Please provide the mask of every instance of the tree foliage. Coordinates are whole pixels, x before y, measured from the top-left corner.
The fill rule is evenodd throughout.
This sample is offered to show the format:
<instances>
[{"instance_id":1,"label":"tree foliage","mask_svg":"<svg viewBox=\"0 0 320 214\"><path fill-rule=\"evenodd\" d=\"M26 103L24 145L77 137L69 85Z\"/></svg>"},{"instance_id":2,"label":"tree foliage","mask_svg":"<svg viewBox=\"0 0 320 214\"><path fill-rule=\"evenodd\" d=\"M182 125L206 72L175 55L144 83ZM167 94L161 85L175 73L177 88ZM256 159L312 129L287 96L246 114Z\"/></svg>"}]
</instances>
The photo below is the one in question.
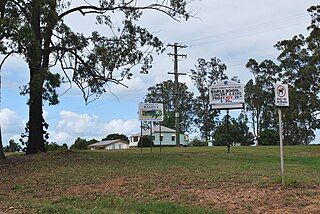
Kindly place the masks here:
<instances>
[{"instance_id":1,"label":"tree foliage","mask_svg":"<svg viewBox=\"0 0 320 214\"><path fill-rule=\"evenodd\" d=\"M259 137L258 136L257 140L259 143L259 145L279 145L279 134L276 130L270 129L265 129L261 131Z\"/></svg>"},{"instance_id":2,"label":"tree foliage","mask_svg":"<svg viewBox=\"0 0 320 214\"><path fill-rule=\"evenodd\" d=\"M196 138L194 139L190 142L190 146L208 146L208 143L199 139Z\"/></svg>"},{"instance_id":3,"label":"tree foliage","mask_svg":"<svg viewBox=\"0 0 320 214\"><path fill-rule=\"evenodd\" d=\"M142 136L142 138L140 138L138 143L138 147L141 147L141 143L142 143L142 147L149 147L154 146L154 143L150 137L151 136Z\"/></svg>"},{"instance_id":4,"label":"tree foliage","mask_svg":"<svg viewBox=\"0 0 320 214\"><path fill-rule=\"evenodd\" d=\"M276 125L278 117L274 108L274 83L279 82L289 84L289 94L290 104L289 108L283 110L283 123L284 143L288 145L304 144L308 144L315 138L314 130L320 128L320 55L320 5L311 7L307 10L311 16L311 24L308 28L309 32L309 36L297 35L291 39L279 41L275 46L280 52L278 65L270 60L266 60L259 64L253 59L249 60L247 66L254 75L254 80L249 81L245 87L246 97L246 110L251 112L252 122L256 131L255 135L258 137L263 130L272 129L277 129Z\"/></svg>"},{"instance_id":5,"label":"tree foliage","mask_svg":"<svg viewBox=\"0 0 320 214\"><path fill-rule=\"evenodd\" d=\"M247 125L247 120L248 120L245 114L241 113L237 119L225 116L220 124L216 129L213 134L214 136L214 145L219 146L224 146L228 144L228 137L229 139L229 143L233 145L239 144L242 146L248 146L254 144L253 134L249 131L249 127ZM227 126L227 122L229 122L229 137L228 135Z\"/></svg>"},{"instance_id":6,"label":"tree foliage","mask_svg":"<svg viewBox=\"0 0 320 214\"><path fill-rule=\"evenodd\" d=\"M174 83L171 79L157 84L154 86L148 88L148 92L145 99L145 102L152 103L163 103L164 113L164 121L160 124L166 127L174 129L175 127L175 119L174 98L175 100L174 91ZM179 83L178 87L179 89L179 98L180 120L180 132L184 133L186 132L190 132L193 116L193 112L192 108L193 104L193 93L189 91L187 85L184 83Z\"/></svg>"},{"instance_id":7,"label":"tree foliage","mask_svg":"<svg viewBox=\"0 0 320 214\"><path fill-rule=\"evenodd\" d=\"M9 140L9 145L5 146L4 148L4 152L18 152L22 151L22 147L12 139Z\"/></svg>"},{"instance_id":8,"label":"tree foliage","mask_svg":"<svg viewBox=\"0 0 320 214\"><path fill-rule=\"evenodd\" d=\"M218 114L220 112L210 110L209 97L209 87L217 82L228 78L224 73L227 67L226 65L222 63L219 59L215 58L211 58L209 62L204 59L200 58L198 60L198 65L194 66L196 68L191 70L191 78L199 93L199 94L195 99L193 109L196 116L194 120L196 126L199 127L200 131L206 142L208 141L211 134L215 127L214 119Z\"/></svg>"},{"instance_id":9,"label":"tree foliage","mask_svg":"<svg viewBox=\"0 0 320 214\"><path fill-rule=\"evenodd\" d=\"M57 151L55 150L63 151L68 150L68 145L66 144L60 145L55 142L51 142L53 143L47 143L45 144L46 150L47 151Z\"/></svg>"},{"instance_id":10,"label":"tree foliage","mask_svg":"<svg viewBox=\"0 0 320 214\"><path fill-rule=\"evenodd\" d=\"M42 122L43 118L42 114L43 100L48 101L50 105L57 104L59 95L56 90L63 82L67 82L71 85L72 80L81 90L86 103L96 99L107 91L109 83L120 84L126 78L131 78L133 65L141 64L141 73L148 73L152 59L151 50L161 54L163 50L163 45L159 38L155 36L146 29L138 25L138 21L141 17L144 10L151 10L162 13L175 19L183 18L188 19L189 15L186 10L186 0L159 1L155 0L150 1L114 0L73 1L69 0L31 0L27 1L7 0L2 0L0 6L0 53L4 55L4 60L14 54L22 56L28 65L30 78L28 85L23 86L21 94L29 94L29 128L27 154L45 151ZM64 21L75 13L86 17L94 15L96 24L104 26L109 32L102 35L93 28L91 34L86 34L82 32L77 32ZM120 15L115 18L121 18L123 22L113 22L115 12ZM60 67L62 72L56 72L56 67Z\"/></svg>"},{"instance_id":11,"label":"tree foliage","mask_svg":"<svg viewBox=\"0 0 320 214\"><path fill-rule=\"evenodd\" d=\"M115 134L110 134L101 140L101 141L112 140L119 140L117 139L123 140L127 142L129 142L129 140L127 136L123 134L113 133Z\"/></svg>"},{"instance_id":12,"label":"tree foliage","mask_svg":"<svg viewBox=\"0 0 320 214\"><path fill-rule=\"evenodd\" d=\"M252 127L254 135L257 138L262 130L267 128L276 126L276 117L274 109L274 85L278 80L277 76L282 69L271 60L266 60L261 63L260 64L253 59L250 59L246 66L250 70L254 77L254 80L249 80L245 86L245 105L246 111L250 114L251 122Z\"/></svg>"},{"instance_id":13,"label":"tree foliage","mask_svg":"<svg viewBox=\"0 0 320 214\"><path fill-rule=\"evenodd\" d=\"M73 150L87 150L88 148L88 143L86 139L83 139L79 137L75 140L74 144L71 145L70 149Z\"/></svg>"}]
</instances>

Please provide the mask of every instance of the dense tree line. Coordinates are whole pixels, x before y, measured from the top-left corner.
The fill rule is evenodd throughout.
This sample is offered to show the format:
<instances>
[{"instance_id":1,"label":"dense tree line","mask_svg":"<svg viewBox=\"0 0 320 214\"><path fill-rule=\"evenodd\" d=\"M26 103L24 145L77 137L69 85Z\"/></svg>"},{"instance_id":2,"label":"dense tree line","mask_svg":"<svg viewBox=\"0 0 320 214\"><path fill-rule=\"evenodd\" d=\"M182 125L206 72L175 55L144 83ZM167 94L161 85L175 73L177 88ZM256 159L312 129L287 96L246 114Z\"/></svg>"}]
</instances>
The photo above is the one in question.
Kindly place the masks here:
<instances>
[{"instance_id":1,"label":"dense tree line","mask_svg":"<svg viewBox=\"0 0 320 214\"><path fill-rule=\"evenodd\" d=\"M186 10L186 0L156 1L137 6L136 1L109 1L103 0L90 4L86 2L75 7L69 0L58 1L54 0L43 1L39 0L23 1L5 0L0 3L0 53L4 55L4 61L13 54L18 54L25 59L29 67L29 84L23 87L21 94L29 94L29 120L26 127L27 147L27 154L46 151L45 144L47 136L46 130L48 125L44 120L42 115L43 101L48 101L51 106L59 102L56 90L61 84L63 79L60 74L54 72L49 68L59 64L65 76L64 80L70 83L74 81L79 87L86 102L97 99L102 93L106 92L106 85L111 82L121 85L123 80L132 76L131 68L135 65L142 64L141 73L148 73L152 59L151 53L145 51L149 47L159 53L163 52L163 44L157 37L138 25L143 10L152 10L161 12L175 19L184 18L188 19L190 15ZM246 65L254 78L245 85L245 98L246 106L245 111L248 116L247 124L252 124L253 134L256 139L261 139L262 133L268 133L267 129L277 131L277 116L273 103L273 87L276 82L289 83L290 99L290 107L284 110L284 144L309 144L315 137L314 130L320 127L320 5L309 7L308 12L311 17L311 22L308 28L309 35L296 35L291 39L280 41L274 46L280 51L277 61L265 60L259 63L254 59L250 59ZM196 97L186 89L180 90L186 101L192 101L192 106L181 101L180 105L188 107L182 110L182 118L181 131L190 130L193 124L199 129L203 138L207 141L212 138L223 123L217 124L219 111L211 111L208 102L208 86L226 78L225 71L227 66L215 57L208 61L200 59L194 69L191 69L191 78L198 91ZM85 16L89 14L96 14L96 24L104 25L112 31L111 36L101 35L94 30L89 36L74 31L64 21L65 17L75 13L80 13ZM147 101L162 101L169 104L165 108L165 118L167 126L172 128L173 111L171 107L172 97L164 97L163 88L170 88L171 82L162 83L149 91L151 95L147 97ZM121 26L114 26L110 13L117 12L122 14L123 21ZM0 148L0 158L3 158L2 147L2 142ZM68 75L70 70L73 74L72 78ZM154 96L152 90L158 95ZM181 88L186 87L182 83Z\"/></svg>"},{"instance_id":2,"label":"dense tree line","mask_svg":"<svg viewBox=\"0 0 320 214\"><path fill-rule=\"evenodd\" d=\"M274 46L281 52L276 62L267 59L259 63L255 59L251 59L247 62L246 67L253 77L245 85L245 109L237 119L225 117L221 122L219 118L221 117L219 111L210 111L209 98L209 92L208 88L219 81L227 78L225 74L226 66L218 58L213 58L208 61L204 59L199 59L195 69L191 69L191 78L197 89L197 96L191 97L194 94L190 92L182 92L191 96L186 97L182 95L181 99L189 101L188 110L192 109L192 111L186 111L182 108L180 113L189 119L188 123L183 124L183 118L181 125L190 132L194 126L200 131L202 139L206 142L212 138L216 145L225 145L227 141L226 137L226 123L230 126L230 131L231 141L243 145L251 145L256 138L258 144L265 145L273 145L278 143L278 139L274 136L278 131L278 117L276 109L274 105L274 86L278 81L289 85L290 101L290 106L283 110L284 115L283 119L284 141L285 145L298 145L311 143L315 136L314 131L320 128L320 16L320 5L310 7L308 11L311 17L311 23L308 28L309 32L308 36L299 35L295 36L291 39L280 41ZM166 101L162 94L172 94L172 88L168 87L162 87L161 90L167 90L160 93L150 93L156 89L160 91L159 87L168 83L164 82L150 88L145 101ZM174 115L165 111L165 117L171 118L172 123L166 123L170 128L174 128ZM173 109L172 98L167 104L167 109ZM179 90L186 90L186 85L184 87ZM251 126L251 132L248 130Z\"/></svg>"}]
</instances>

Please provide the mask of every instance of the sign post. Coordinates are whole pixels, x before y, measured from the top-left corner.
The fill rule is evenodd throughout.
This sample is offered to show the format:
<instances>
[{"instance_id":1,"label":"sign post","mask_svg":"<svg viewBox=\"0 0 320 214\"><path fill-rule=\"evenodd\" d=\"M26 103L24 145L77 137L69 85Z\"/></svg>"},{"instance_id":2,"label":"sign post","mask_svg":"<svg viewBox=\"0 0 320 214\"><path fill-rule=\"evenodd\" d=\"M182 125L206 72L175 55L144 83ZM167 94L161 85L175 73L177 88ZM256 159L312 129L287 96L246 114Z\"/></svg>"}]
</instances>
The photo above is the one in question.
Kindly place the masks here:
<instances>
[{"instance_id":1,"label":"sign post","mask_svg":"<svg viewBox=\"0 0 320 214\"><path fill-rule=\"evenodd\" d=\"M282 185L284 185L285 184L284 169L283 147L283 140L282 121L282 110L281 108L285 107L289 107L289 96L288 85L286 84L276 84L275 87L275 106L278 107L279 123L279 128L280 148L280 155L281 169L281 173Z\"/></svg>"},{"instance_id":2,"label":"sign post","mask_svg":"<svg viewBox=\"0 0 320 214\"><path fill-rule=\"evenodd\" d=\"M231 144L230 146L229 121L229 109L243 109L244 107L244 90L243 85L237 82L228 80L224 80L212 85L209 89L209 97L211 108L211 109L222 110L227 110L227 145L228 151L229 153Z\"/></svg>"},{"instance_id":3,"label":"sign post","mask_svg":"<svg viewBox=\"0 0 320 214\"><path fill-rule=\"evenodd\" d=\"M150 123L150 137L152 141L152 123L155 122L159 122L160 126L161 128L161 126L160 122L163 121L164 117L163 112L163 104L161 103L139 103L139 119L141 122L142 125L142 121L149 121ZM141 153L142 151L142 129L141 131ZM160 142L160 151L161 149L161 140ZM152 143L151 145L151 153L152 151ZM160 131L160 135L161 137L161 133Z\"/></svg>"}]
</instances>

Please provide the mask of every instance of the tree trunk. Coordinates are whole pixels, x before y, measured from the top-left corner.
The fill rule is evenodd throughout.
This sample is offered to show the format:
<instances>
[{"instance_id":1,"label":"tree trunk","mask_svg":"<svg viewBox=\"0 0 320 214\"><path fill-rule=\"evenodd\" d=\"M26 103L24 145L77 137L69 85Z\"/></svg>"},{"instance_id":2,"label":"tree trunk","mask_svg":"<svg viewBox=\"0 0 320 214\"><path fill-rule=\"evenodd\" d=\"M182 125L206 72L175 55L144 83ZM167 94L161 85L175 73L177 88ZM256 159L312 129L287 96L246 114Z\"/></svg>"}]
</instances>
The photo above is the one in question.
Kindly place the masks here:
<instances>
[{"instance_id":1,"label":"tree trunk","mask_svg":"<svg viewBox=\"0 0 320 214\"><path fill-rule=\"evenodd\" d=\"M41 49L42 43L40 23L41 5L41 1L37 0L32 0L32 13L31 22L32 28L35 38L32 45L32 50L28 53L29 57L30 80L29 85L30 89L29 110L29 134L28 139L27 150L26 154L32 154L41 152L45 152L45 148L43 134L43 121L42 110L43 104L42 102L43 84L45 76L44 71L46 70L41 66L42 60L42 51Z\"/></svg>"},{"instance_id":2,"label":"tree trunk","mask_svg":"<svg viewBox=\"0 0 320 214\"><path fill-rule=\"evenodd\" d=\"M0 127L0 160L1 160L5 159L5 155L3 149L2 139L2 135L1 126Z\"/></svg>"},{"instance_id":3,"label":"tree trunk","mask_svg":"<svg viewBox=\"0 0 320 214\"><path fill-rule=\"evenodd\" d=\"M43 81L41 77L40 71L41 67L40 69L35 69L37 70L30 69L31 73L32 73L30 83L30 89L29 112L29 133L27 149L27 154L32 154L41 152L45 152L45 148L43 134L43 130L42 101Z\"/></svg>"}]
</instances>

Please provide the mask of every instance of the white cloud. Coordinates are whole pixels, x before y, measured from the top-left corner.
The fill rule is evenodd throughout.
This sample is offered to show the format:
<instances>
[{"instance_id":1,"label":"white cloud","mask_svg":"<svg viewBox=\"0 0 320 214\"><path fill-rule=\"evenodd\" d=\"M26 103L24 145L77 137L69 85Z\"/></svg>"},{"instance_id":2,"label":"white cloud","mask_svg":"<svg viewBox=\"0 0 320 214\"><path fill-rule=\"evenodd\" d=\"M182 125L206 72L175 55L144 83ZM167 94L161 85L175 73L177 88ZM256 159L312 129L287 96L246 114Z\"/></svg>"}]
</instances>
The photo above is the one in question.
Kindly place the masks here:
<instances>
[{"instance_id":1,"label":"white cloud","mask_svg":"<svg viewBox=\"0 0 320 214\"><path fill-rule=\"evenodd\" d=\"M21 119L18 114L14 111L10 109L6 108L5 108L0 111L0 122L3 140L3 145L7 145L9 140L9 139L13 139L17 142L20 137L20 133L22 133L24 129L24 126L22 122L21 123Z\"/></svg>"},{"instance_id":2,"label":"white cloud","mask_svg":"<svg viewBox=\"0 0 320 214\"><path fill-rule=\"evenodd\" d=\"M89 140L94 138L95 139L100 140L105 137L109 134L116 133L128 135L137 132L139 128L139 124L137 120L111 120L110 122L106 122L100 121L96 115L83 114L79 114L74 112L64 110L60 112L60 120L55 128L53 128L53 131L50 131L50 142L55 142L59 144L67 143L69 145L73 144L75 139L79 137Z\"/></svg>"},{"instance_id":3,"label":"white cloud","mask_svg":"<svg viewBox=\"0 0 320 214\"><path fill-rule=\"evenodd\" d=\"M84 114L80 114L69 111L61 111L60 114L61 119L58 123L57 125L57 129L60 130L66 131L69 133L79 134L86 133L96 133L101 128L97 127L98 125L98 120L97 116L93 115Z\"/></svg>"},{"instance_id":4,"label":"white cloud","mask_svg":"<svg viewBox=\"0 0 320 214\"><path fill-rule=\"evenodd\" d=\"M139 129L139 124L137 120L112 120L104 125L104 130L109 134L114 133L118 133L127 135L131 134L135 132Z\"/></svg>"}]
</instances>

